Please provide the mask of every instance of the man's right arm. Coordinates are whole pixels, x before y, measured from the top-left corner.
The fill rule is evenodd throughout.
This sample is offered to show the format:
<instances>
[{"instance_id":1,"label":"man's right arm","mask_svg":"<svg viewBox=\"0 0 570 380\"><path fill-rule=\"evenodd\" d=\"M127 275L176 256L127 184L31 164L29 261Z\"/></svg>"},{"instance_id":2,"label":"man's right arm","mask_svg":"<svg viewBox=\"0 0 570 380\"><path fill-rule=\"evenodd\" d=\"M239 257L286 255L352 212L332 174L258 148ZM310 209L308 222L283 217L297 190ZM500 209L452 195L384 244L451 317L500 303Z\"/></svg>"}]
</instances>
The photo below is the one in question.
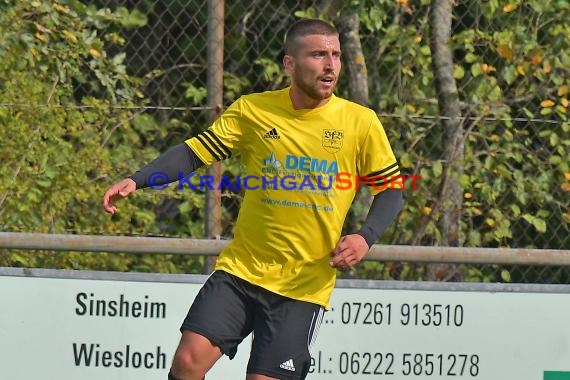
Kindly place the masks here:
<instances>
[{"instance_id":1,"label":"man's right arm","mask_svg":"<svg viewBox=\"0 0 570 380\"><path fill-rule=\"evenodd\" d=\"M150 185L154 186L177 181L181 175L184 177L204 165L203 163L189 147L186 143L182 143L169 149L149 164L139 170L130 177L136 184L137 189L148 187ZM162 174L161 176L153 176L154 172ZM149 178L152 178L152 183L149 185Z\"/></svg>"},{"instance_id":2,"label":"man's right arm","mask_svg":"<svg viewBox=\"0 0 570 380\"><path fill-rule=\"evenodd\" d=\"M126 178L110 187L104 194L102 203L106 212L113 214L118 210L114 204L118 200L124 198L138 189L149 186L149 178L153 178L152 186L177 181L182 172L185 176L204 165L194 152L189 148L187 144L183 143L171 148L147 165L133 174L132 176ZM159 172L163 175L152 177L152 174Z\"/></svg>"}]
</instances>

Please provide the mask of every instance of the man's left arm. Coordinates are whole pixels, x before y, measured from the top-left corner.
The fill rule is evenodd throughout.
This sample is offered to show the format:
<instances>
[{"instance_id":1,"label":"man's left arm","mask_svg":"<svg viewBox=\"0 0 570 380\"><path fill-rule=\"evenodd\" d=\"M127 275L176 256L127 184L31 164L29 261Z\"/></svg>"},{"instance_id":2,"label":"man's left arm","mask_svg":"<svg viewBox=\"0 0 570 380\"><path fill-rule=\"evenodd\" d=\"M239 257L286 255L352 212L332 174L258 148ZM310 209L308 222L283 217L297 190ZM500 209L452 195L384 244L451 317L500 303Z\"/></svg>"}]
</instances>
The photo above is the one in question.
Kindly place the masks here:
<instances>
[{"instance_id":1,"label":"man's left arm","mask_svg":"<svg viewBox=\"0 0 570 380\"><path fill-rule=\"evenodd\" d=\"M366 219L362 227L357 233L343 236L331 254L332 258L330 263L332 267L343 269L351 267L361 261L377 239L381 237L384 232L394 220L403 207L403 191L399 189L387 189L374 196L374 198Z\"/></svg>"}]
</instances>

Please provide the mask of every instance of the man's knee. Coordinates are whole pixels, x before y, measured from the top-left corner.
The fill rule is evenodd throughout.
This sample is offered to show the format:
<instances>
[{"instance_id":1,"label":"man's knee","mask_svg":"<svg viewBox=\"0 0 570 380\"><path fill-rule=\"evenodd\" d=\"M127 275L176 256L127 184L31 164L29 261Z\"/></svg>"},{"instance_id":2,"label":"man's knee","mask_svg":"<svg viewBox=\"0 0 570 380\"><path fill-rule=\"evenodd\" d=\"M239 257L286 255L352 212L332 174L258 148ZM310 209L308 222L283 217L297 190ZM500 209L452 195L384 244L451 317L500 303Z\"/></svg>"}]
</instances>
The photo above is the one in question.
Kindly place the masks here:
<instances>
[{"instance_id":1,"label":"man's knee","mask_svg":"<svg viewBox=\"0 0 570 380\"><path fill-rule=\"evenodd\" d=\"M213 345L208 339L201 335L187 331L184 331L180 342L173 358L170 375L175 380L199 380L203 379L206 373L221 356L222 354L219 348Z\"/></svg>"},{"instance_id":2,"label":"man's knee","mask_svg":"<svg viewBox=\"0 0 570 380\"><path fill-rule=\"evenodd\" d=\"M185 380L189 376L193 379L202 379L202 373L204 365L200 361L197 353L187 349L185 350L179 347L176 352L173 359L170 373L169 374L169 380Z\"/></svg>"},{"instance_id":3,"label":"man's knee","mask_svg":"<svg viewBox=\"0 0 570 380\"><path fill-rule=\"evenodd\" d=\"M173 358L172 367L184 371L188 371L197 366L198 359L196 358L196 354L190 350L186 350L182 349L183 348L179 346ZM174 379L177 380L183 380L181 379Z\"/></svg>"}]
</instances>

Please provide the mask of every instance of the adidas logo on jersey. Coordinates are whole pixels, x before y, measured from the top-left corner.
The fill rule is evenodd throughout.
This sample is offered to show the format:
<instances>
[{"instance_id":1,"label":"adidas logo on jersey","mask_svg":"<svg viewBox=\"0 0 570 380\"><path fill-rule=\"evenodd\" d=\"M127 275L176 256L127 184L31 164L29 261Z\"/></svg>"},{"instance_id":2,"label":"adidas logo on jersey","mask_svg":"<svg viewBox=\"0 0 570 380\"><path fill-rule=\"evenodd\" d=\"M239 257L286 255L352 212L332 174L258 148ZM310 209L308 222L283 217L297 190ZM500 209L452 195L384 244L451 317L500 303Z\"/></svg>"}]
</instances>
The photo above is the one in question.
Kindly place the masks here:
<instances>
[{"instance_id":1,"label":"adidas logo on jersey","mask_svg":"<svg viewBox=\"0 0 570 380\"><path fill-rule=\"evenodd\" d=\"M276 128L272 128L271 130L266 133L263 137L264 139L268 139L268 138L272 139L276 139L279 140L280 138L280 136L277 131Z\"/></svg>"},{"instance_id":2,"label":"adidas logo on jersey","mask_svg":"<svg viewBox=\"0 0 570 380\"><path fill-rule=\"evenodd\" d=\"M293 360L291 359L290 359L280 364L280 368L282 368L290 371L294 371L296 370L294 366Z\"/></svg>"}]
</instances>

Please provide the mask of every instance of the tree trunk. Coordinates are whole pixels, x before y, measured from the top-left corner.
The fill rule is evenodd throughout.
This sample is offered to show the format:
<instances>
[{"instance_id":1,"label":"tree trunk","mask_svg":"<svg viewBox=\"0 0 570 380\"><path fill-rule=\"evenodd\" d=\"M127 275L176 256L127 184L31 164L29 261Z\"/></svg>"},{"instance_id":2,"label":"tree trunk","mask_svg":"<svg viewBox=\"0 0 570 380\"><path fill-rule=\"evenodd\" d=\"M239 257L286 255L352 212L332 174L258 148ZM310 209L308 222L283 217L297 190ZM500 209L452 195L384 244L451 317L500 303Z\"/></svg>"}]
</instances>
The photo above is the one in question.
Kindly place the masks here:
<instances>
[{"instance_id":1,"label":"tree trunk","mask_svg":"<svg viewBox=\"0 0 570 380\"><path fill-rule=\"evenodd\" d=\"M348 77L348 84L350 95L350 100L363 105L368 105L369 101L367 69L360 39L360 23L357 15L352 10L342 10L344 3L340 0L321 0L318 5L318 9L326 16L333 21L339 32L341 47L343 58L343 71Z\"/></svg>"},{"instance_id":2,"label":"tree trunk","mask_svg":"<svg viewBox=\"0 0 570 380\"><path fill-rule=\"evenodd\" d=\"M460 178L463 173L462 164L464 156L464 132L456 82L453 75L454 71L452 52L449 46L451 32L453 9L453 0L433 0L430 16L430 27L431 33L430 44L439 108L444 134L443 143L445 148L444 155L445 168L442 180L439 197L439 208L440 214L439 225L442 236L441 245L448 246L461 246L460 229L460 222L463 191L460 182ZM440 269L434 273L438 280L455 277L455 274Z\"/></svg>"},{"instance_id":3,"label":"tree trunk","mask_svg":"<svg viewBox=\"0 0 570 380\"><path fill-rule=\"evenodd\" d=\"M359 20L356 14L353 14L339 17L337 21L337 26L339 30L341 45L346 66L345 71L348 78L350 97L354 102L364 105L368 105L369 101L368 84L367 70L364 56L360 40L360 25Z\"/></svg>"},{"instance_id":4,"label":"tree trunk","mask_svg":"<svg viewBox=\"0 0 570 380\"><path fill-rule=\"evenodd\" d=\"M338 0L322 0L319 7L329 18L333 20L339 32L343 61L343 75L347 75L350 96L350 100L365 106L369 106L368 78L365 60L360 39L360 24L358 16L353 12L349 10L343 12L343 2ZM357 191L353 204L348 213L344 224L343 233L353 233L358 231L359 227L364 221L371 203L371 198L367 193L361 189Z\"/></svg>"}]
</instances>

